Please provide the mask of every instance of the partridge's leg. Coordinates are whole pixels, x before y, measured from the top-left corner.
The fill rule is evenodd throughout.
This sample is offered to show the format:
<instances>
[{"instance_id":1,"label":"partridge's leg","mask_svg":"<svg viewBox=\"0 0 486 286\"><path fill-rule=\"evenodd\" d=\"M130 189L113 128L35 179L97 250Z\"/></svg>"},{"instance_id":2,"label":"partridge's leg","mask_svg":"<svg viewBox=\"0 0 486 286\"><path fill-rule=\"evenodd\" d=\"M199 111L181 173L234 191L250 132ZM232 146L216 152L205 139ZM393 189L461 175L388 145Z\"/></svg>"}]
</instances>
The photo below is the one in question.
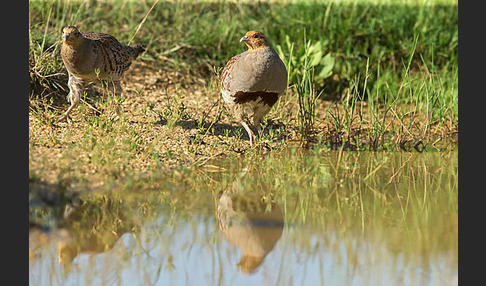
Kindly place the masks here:
<instances>
[{"instance_id":1,"label":"partridge's leg","mask_svg":"<svg viewBox=\"0 0 486 286\"><path fill-rule=\"evenodd\" d=\"M57 122L66 121L69 123L71 122L70 119L69 114L72 110L79 102L81 97L82 89L84 85L83 81L80 79L75 77L70 74L69 75L68 86L70 90L69 94L68 94L67 98L71 105L65 113L65 114L58 119Z\"/></svg>"},{"instance_id":2,"label":"partridge's leg","mask_svg":"<svg viewBox=\"0 0 486 286\"><path fill-rule=\"evenodd\" d=\"M244 127L248 134L250 139L250 145L253 146L253 144L255 136L253 132L246 123L242 120L240 122L243 127Z\"/></svg>"},{"instance_id":3,"label":"partridge's leg","mask_svg":"<svg viewBox=\"0 0 486 286\"><path fill-rule=\"evenodd\" d=\"M114 90L113 88L114 94L114 98L116 98L117 95L121 95L123 89L120 83L120 81L114 81ZM119 105L115 100L115 115L112 116L113 119L118 120L120 116L121 112L121 109Z\"/></svg>"}]
</instances>

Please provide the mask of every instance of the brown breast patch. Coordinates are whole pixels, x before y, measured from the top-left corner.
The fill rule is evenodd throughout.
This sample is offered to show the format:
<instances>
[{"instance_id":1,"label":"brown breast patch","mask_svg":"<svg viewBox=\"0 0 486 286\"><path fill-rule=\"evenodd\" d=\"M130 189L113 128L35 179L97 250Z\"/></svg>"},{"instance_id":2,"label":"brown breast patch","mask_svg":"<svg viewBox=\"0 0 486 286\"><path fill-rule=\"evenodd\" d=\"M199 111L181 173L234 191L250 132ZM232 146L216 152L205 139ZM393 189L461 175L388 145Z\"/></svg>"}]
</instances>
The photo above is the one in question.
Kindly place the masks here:
<instances>
[{"instance_id":1,"label":"brown breast patch","mask_svg":"<svg viewBox=\"0 0 486 286\"><path fill-rule=\"evenodd\" d=\"M272 106L277 102L279 94L275 92L258 91L256 92L247 92L239 91L235 93L234 97L235 99L235 103L239 104L251 101L257 101L259 97L261 99L259 100L268 105L271 107Z\"/></svg>"}]
</instances>

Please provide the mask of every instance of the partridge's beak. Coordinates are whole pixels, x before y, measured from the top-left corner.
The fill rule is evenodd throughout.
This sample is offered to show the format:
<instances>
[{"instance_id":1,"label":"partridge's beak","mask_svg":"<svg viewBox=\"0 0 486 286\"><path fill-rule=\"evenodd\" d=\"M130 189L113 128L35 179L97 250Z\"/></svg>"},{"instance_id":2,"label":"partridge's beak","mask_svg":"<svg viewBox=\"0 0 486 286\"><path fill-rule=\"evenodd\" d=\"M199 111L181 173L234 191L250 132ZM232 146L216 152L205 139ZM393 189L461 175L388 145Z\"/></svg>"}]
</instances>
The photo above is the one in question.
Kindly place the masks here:
<instances>
[{"instance_id":1,"label":"partridge's beak","mask_svg":"<svg viewBox=\"0 0 486 286\"><path fill-rule=\"evenodd\" d=\"M63 33L62 37L63 41L67 41L69 38L69 34L67 34Z\"/></svg>"},{"instance_id":2,"label":"partridge's beak","mask_svg":"<svg viewBox=\"0 0 486 286\"><path fill-rule=\"evenodd\" d=\"M239 42L245 42L245 43L249 41L248 37L246 35L242 37Z\"/></svg>"}]
</instances>

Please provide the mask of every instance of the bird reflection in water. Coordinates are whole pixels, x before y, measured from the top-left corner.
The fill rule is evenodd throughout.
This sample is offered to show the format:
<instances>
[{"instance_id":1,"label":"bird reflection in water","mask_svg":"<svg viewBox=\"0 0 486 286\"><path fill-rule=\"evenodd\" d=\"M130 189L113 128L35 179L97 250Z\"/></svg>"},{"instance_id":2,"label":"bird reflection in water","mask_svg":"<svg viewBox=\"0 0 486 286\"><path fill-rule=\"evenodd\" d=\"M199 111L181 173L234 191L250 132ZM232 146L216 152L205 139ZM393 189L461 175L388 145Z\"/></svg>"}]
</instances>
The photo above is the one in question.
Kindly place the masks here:
<instances>
[{"instance_id":1,"label":"bird reflection in water","mask_svg":"<svg viewBox=\"0 0 486 286\"><path fill-rule=\"evenodd\" d=\"M219 199L217 213L219 228L226 239L229 243L239 248L242 252L242 257L237 265L243 274L250 274L255 272L262 264L267 254L273 250L283 231L284 221L282 210L270 197L253 194L238 195L236 191L236 181L229 190L222 193Z\"/></svg>"},{"instance_id":2,"label":"bird reflection in water","mask_svg":"<svg viewBox=\"0 0 486 286\"><path fill-rule=\"evenodd\" d=\"M89 203L79 200L71 204L67 204L64 214L64 220L63 227L59 231L60 239L58 243L58 260L62 265L67 266L80 254L97 254L105 252L111 249L124 233L132 233L134 225L123 214L122 206L105 197L105 198L96 203Z\"/></svg>"}]
</instances>

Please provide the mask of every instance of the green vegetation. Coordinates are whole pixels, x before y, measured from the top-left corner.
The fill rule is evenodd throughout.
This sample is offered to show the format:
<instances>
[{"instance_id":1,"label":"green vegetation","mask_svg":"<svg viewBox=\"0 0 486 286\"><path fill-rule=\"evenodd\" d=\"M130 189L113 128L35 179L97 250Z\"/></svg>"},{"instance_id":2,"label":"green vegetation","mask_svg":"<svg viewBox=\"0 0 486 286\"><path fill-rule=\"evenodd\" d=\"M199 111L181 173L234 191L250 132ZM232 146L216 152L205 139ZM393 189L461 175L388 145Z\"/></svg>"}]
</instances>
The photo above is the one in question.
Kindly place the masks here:
<instances>
[{"instance_id":1,"label":"green vegetation","mask_svg":"<svg viewBox=\"0 0 486 286\"><path fill-rule=\"evenodd\" d=\"M252 153L297 144L308 147L319 146L357 150L423 150L427 148L448 149L457 143L458 122L457 1L288 1L274 1L262 3L230 1L162 1L158 2L118 1L29 1L29 23L30 127L29 132L31 173L36 176L57 178L60 170L75 177L79 183L90 179L92 170L103 170L95 175L123 177L125 173L179 163L197 165L209 158L230 154ZM249 29L257 29L265 32L287 66L289 77L289 90L267 116L262 134L255 148L249 148L244 134L227 111L220 98L218 82L219 71L230 57L246 49L236 41ZM106 97L106 91L94 92L91 86L73 116L78 116L73 127L55 124L55 119L66 109L67 77L59 54L61 26L75 23L80 29L110 33L122 42L144 43L148 48L124 79L125 91L121 98ZM111 116L120 106L124 110L117 120Z\"/></svg>"},{"instance_id":2,"label":"green vegetation","mask_svg":"<svg viewBox=\"0 0 486 286\"><path fill-rule=\"evenodd\" d=\"M200 69L209 74L208 66L220 67L233 55L244 50L244 46L235 45L235 40L246 30L259 29L265 32L285 60L290 57L291 69L290 85L296 83L296 75L301 73L306 44L304 36L313 43L310 53L311 65L317 67L316 83L319 89L325 87L327 95L342 94L359 75L363 76L368 61L370 67L367 93L373 94L387 81L392 93L400 85L411 50L416 46L411 69L415 72L425 74L436 74L441 71L449 73L449 79L457 78L453 72L457 70L458 40L458 17L456 1L429 1L430 3L398 1L314 1L310 3L303 1L284 4L274 0L270 3L203 2L181 1L175 3L160 1L148 15L152 2L120 1L101 2L61 1L30 1L30 21L31 67L46 66L52 62L51 68L45 67L44 76L51 75L61 71L62 64L59 57L50 57L50 61L44 63L37 57L49 53L55 56L58 51L59 35L61 27L68 24L76 24L85 29L95 31L105 31L115 35L123 42L128 42L135 36L134 41L146 43L149 51L143 59L157 61L163 56L171 56L170 63L179 68L191 67L194 60ZM147 18L136 35L134 34L146 14ZM294 46L294 54L289 56L290 46ZM386 102L384 93L379 99Z\"/></svg>"}]
</instances>

